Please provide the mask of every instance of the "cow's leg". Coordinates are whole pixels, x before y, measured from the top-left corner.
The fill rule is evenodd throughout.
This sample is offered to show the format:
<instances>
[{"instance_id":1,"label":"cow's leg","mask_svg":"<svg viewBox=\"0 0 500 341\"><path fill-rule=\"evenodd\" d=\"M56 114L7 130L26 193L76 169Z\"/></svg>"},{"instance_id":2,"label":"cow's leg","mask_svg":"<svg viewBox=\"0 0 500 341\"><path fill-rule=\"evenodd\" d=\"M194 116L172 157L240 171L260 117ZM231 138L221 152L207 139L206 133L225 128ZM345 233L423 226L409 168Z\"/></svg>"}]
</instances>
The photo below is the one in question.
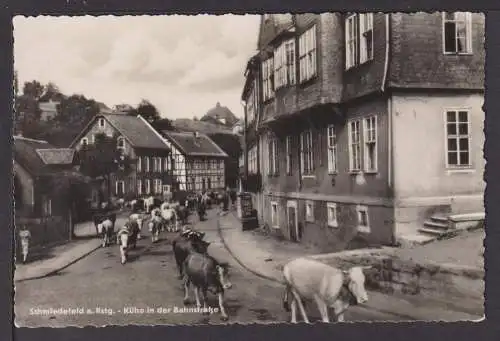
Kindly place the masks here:
<instances>
[{"instance_id":1,"label":"cow's leg","mask_svg":"<svg viewBox=\"0 0 500 341\"><path fill-rule=\"evenodd\" d=\"M126 260L126 251L124 246L120 245L121 261L122 264L125 264Z\"/></svg>"},{"instance_id":2,"label":"cow's leg","mask_svg":"<svg viewBox=\"0 0 500 341\"><path fill-rule=\"evenodd\" d=\"M195 285L193 285L195 298L196 302L197 309L198 308L202 307L201 306L201 304L199 294L199 288Z\"/></svg>"},{"instance_id":3,"label":"cow's leg","mask_svg":"<svg viewBox=\"0 0 500 341\"><path fill-rule=\"evenodd\" d=\"M296 301L294 297L291 297L291 305L290 303L291 311L291 323L297 323L297 305Z\"/></svg>"},{"instance_id":4,"label":"cow's leg","mask_svg":"<svg viewBox=\"0 0 500 341\"><path fill-rule=\"evenodd\" d=\"M321 299L318 295L314 295L314 300L316 301L318 308L319 311L321 315L322 319L323 322L328 323L330 322L328 314L328 307L324 300Z\"/></svg>"},{"instance_id":5,"label":"cow's leg","mask_svg":"<svg viewBox=\"0 0 500 341\"><path fill-rule=\"evenodd\" d=\"M333 308L337 323L338 322L344 322L344 312L343 312L345 309L346 308L341 300L338 300L334 303Z\"/></svg>"},{"instance_id":6,"label":"cow's leg","mask_svg":"<svg viewBox=\"0 0 500 341\"><path fill-rule=\"evenodd\" d=\"M184 305L187 305L189 302L189 280L186 275L186 277L184 281L184 297L183 301Z\"/></svg>"},{"instance_id":7,"label":"cow's leg","mask_svg":"<svg viewBox=\"0 0 500 341\"><path fill-rule=\"evenodd\" d=\"M224 304L224 294L223 292L219 292L218 295L218 299L219 307L221 315L221 320L226 321L228 320L228 316L225 309Z\"/></svg>"},{"instance_id":8,"label":"cow's leg","mask_svg":"<svg viewBox=\"0 0 500 341\"><path fill-rule=\"evenodd\" d=\"M203 311L203 315L207 315L209 313L208 311L207 288L205 287L201 289L201 293L202 297L201 297L203 302L203 306L204 310Z\"/></svg>"},{"instance_id":9,"label":"cow's leg","mask_svg":"<svg viewBox=\"0 0 500 341\"><path fill-rule=\"evenodd\" d=\"M305 323L310 323L308 319L307 315L300 296L299 295L296 291L292 289L292 292L296 301L302 316Z\"/></svg>"}]
</instances>

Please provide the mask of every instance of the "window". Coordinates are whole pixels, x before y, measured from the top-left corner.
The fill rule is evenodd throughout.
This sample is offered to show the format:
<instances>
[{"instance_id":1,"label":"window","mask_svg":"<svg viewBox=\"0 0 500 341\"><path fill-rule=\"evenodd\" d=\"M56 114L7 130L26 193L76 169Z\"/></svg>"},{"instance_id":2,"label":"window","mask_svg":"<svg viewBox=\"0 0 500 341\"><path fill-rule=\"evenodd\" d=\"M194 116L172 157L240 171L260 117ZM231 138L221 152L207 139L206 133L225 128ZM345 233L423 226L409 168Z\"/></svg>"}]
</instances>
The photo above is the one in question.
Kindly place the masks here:
<instances>
[{"instance_id":1,"label":"window","mask_svg":"<svg viewBox=\"0 0 500 341\"><path fill-rule=\"evenodd\" d=\"M373 59L373 13L362 13L360 14L352 14L346 18L345 27L346 64L346 69L348 69Z\"/></svg>"},{"instance_id":2,"label":"window","mask_svg":"<svg viewBox=\"0 0 500 341\"><path fill-rule=\"evenodd\" d=\"M307 222L314 222L314 203L315 202L307 200L305 204L305 212L306 210L305 217Z\"/></svg>"},{"instance_id":3,"label":"window","mask_svg":"<svg viewBox=\"0 0 500 341\"><path fill-rule=\"evenodd\" d=\"M301 169L302 175L312 175L314 168L313 155L312 136L312 132L309 130L304 132L300 136L300 145L301 165Z\"/></svg>"},{"instance_id":4,"label":"window","mask_svg":"<svg viewBox=\"0 0 500 341\"><path fill-rule=\"evenodd\" d=\"M278 168L279 162L278 155L277 142L276 138L271 138L269 142L269 175L277 175L279 172L279 166Z\"/></svg>"},{"instance_id":5,"label":"window","mask_svg":"<svg viewBox=\"0 0 500 341\"><path fill-rule=\"evenodd\" d=\"M163 192L171 192L171 188L170 185L162 185L162 188Z\"/></svg>"},{"instance_id":6,"label":"window","mask_svg":"<svg viewBox=\"0 0 500 341\"><path fill-rule=\"evenodd\" d=\"M125 139L122 137L118 137L117 142L117 149L123 153L125 152Z\"/></svg>"},{"instance_id":7,"label":"window","mask_svg":"<svg viewBox=\"0 0 500 341\"><path fill-rule=\"evenodd\" d=\"M364 167L365 172L377 172L377 117L375 116L364 119Z\"/></svg>"},{"instance_id":8,"label":"window","mask_svg":"<svg viewBox=\"0 0 500 341\"><path fill-rule=\"evenodd\" d=\"M292 174L292 138L291 136L287 136L285 141L286 157L286 172L288 175Z\"/></svg>"},{"instance_id":9,"label":"window","mask_svg":"<svg viewBox=\"0 0 500 341\"><path fill-rule=\"evenodd\" d=\"M370 231L368 209L366 206L357 206L356 208L358 220L358 231L364 233L369 233Z\"/></svg>"},{"instance_id":10,"label":"window","mask_svg":"<svg viewBox=\"0 0 500 341\"><path fill-rule=\"evenodd\" d=\"M331 174L336 172L337 168L337 145L336 130L334 125L329 125L327 128L327 140L328 138L327 144L328 150L327 148L328 169L328 173Z\"/></svg>"},{"instance_id":11,"label":"window","mask_svg":"<svg viewBox=\"0 0 500 341\"><path fill-rule=\"evenodd\" d=\"M335 203L327 203L327 212L328 226L331 227L338 227L337 212L337 204Z\"/></svg>"},{"instance_id":12,"label":"window","mask_svg":"<svg viewBox=\"0 0 500 341\"><path fill-rule=\"evenodd\" d=\"M143 193L142 188L143 190L142 180L140 179L138 180L137 181L137 191L138 195L142 195L142 191Z\"/></svg>"},{"instance_id":13,"label":"window","mask_svg":"<svg viewBox=\"0 0 500 341\"><path fill-rule=\"evenodd\" d=\"M251 174L255 174L258 172L257 165L257 156L258 158L257 151L257 146L253 146L249 151L248 161L249 165L249 173Z\"/></svg>"},{"instance_id":14,"label":"window","mask_svg":"<svg viewBox=\"0 0 500 341\"><path fill-rule=\"evenodd\" d=\"M373 13L368 13L359 15L360 35L360 63L363 63L372 59L373 59Z\"/></svg>"},{"instance_id":15,"label":"window","mask_svg":"<svg viewBox=\"0 0 500 341\"><path fill-rule=\"evenodd\" d=\"M359 172L361 169L361 161L360 138L360 120L353 120L355 121L350 121L348 126L349 130L349 150L350 172Z\"/></svg>"},{"instance_id":16,"label":"window","mask_svg":"<svg viewBox=\"0 0 500 341\"><path fill-rule=\"evenodd\" d=\"M317 72L317 57L316 52L317 48L316 37L316 26L314 26L299 36L299 76L300 82L304 82L316 76Z\"/></svg>"},{"instance_id":17,"label":"window","mask_svg":"<svg viewBox=\"0 0 500 341\"><path fill-rule=\"evenodd\" d=\"M95 144L96 140L96 135L94 134L92 134L92 140L91 138L92 144Z\"/></svg>"},{"instance_id":18,"label":"window","mask_svg":"<svg viewBox=\"0 0 500 341\"><path fill-rule=\"evenodd\" d=\"M150 194L151 192L151 186L150 179L146 179L145 182L146 187L145 188L145 194Z\"/></svg>"},{"instance_id":19,"label":"window","mask_svg":"<svg viewBox=\"0 0 500 341\"><path fill-rule=\"evenodd\" d=\"M85 137L81 139L81 145L83 146L87 146L88 144L88 139L89 138Z\"/></svg>"},{"instance_id":20,"label":"window","mask_svg":"<svg viewBox=\"0 0 500 341\"><path fill-rule=\"evenodd\" d=\"M137 159L137 171L140 172L142 171L142 158L140 155Z\"/></svg>"},{"instance_id":21,"label":"window","mask_svg":"<svg viewBox=\"0 0 500 341\"><path fill-rule=\"evenodd\" d=\"M162 192L162 180L160 179L155 179L154 182L154 193L157 194L161 194Z\"/></svg>"},{"instance_id":22,"label":"window","mask_svg":"<svg viewBox=\"0 0 500 341\"><path fill-rule=\"evenodd\" d=\"M274 95L274 83L273 62L273 58L270 58L262 62L263 87L263 97L264 101L271 99Z\"/></svg>"},{"instance_id":23,"label":"window","mask_svg":"<svg viewBox=\"0 0 500 341\"><path fill-rule=\"evenodd\" d=\"M443 15L443 31L444 49L444 53L449 54L464 54L472 52L471 13L467 12L457 12L451 13L445 12Z\"/></svg>"},{"instance_id":24,"label":"window","mask_svg":"<svg viewBox=\"0 0 500 341\"><path fill-rule=\"evenodd\" d=\"M123 196L125 193L125 186L124 181L119 180L115 182L115 194L118 196Z\"/></svg>"},{"instance_id":25,"label":"window","mask_svg":"<svg viewBox=\"0 0 500 341\"><path fill-rule=\"evenodd\" d=\"M150 171L150 162L149 162L150 160L148 156L146 156L145 159L145 171L148 172Z\"/></svg>"},{"instance_id":26,"label":"window","mask_svg":"<svg viewBox=\"0 0 500 341\"><path fill-rule=\"evenodd\" d=\"M52 203L51 199L46 196L43 196L42 201L42 212L43 216L51 216L52 214Z\"/></svg>"},{"instance_id":27,"label":"window","mask_svg":"<svg viewBox=\"0 0 500 341\"><path fill-rule=\"evenodd\" d=\"M446 144L447 154L446 161L447 167L467 167L471 165L470 154L470 131L469 112L465 110L448 110L446 113L446 133L447 139Z\"/></svg>"},{"instance_id":28,"label":"window","mask_svg":"<svg viewBox=\"0 0 500 341\"><path fill-rule=\"evenodd\" d=\"M169 157L165 157L164 160L164 171L168 171L170 169L169 164Z\"/></svg>"},{"instance_id":29,"label":"window","mask_svg":"<svg viewBox=\"0 0 500 341\"><path fill-rule=\"evenodd\" d=\"M103 118L99 118L98 124L100 128L104 128L105 126L105 119Z\"/></svg>"},{"instance_id":30,"label":"window","mask_svg":"<svg viewBox=\"0 0 500 341\"><path fill-rule=\"evenodd\" d=\"M291 85L295 84L296 77L295 48L295 40L289 40L284 42L275 50L274 57L274 71L275 89L277 89L287 85Z\"/></svg>"},{"instance_id":31,"label":"window","mask_svg":"<svg viewBox=\"0 0 500 341\"><path fill-rule=\"evenodd\" d=\"M276 202L271 202L271 226L274 228L279 228L278 203Z\"/></svg>"}]
</instances>

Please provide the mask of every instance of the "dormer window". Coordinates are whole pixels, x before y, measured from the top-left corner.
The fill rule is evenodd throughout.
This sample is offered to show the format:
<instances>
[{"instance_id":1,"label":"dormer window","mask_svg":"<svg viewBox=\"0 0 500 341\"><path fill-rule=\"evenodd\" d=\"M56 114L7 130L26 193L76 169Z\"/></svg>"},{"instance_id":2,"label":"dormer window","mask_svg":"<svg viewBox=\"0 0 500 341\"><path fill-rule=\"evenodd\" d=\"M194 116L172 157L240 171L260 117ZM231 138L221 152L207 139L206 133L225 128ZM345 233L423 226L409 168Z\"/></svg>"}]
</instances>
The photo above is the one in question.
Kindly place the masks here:
<instances>
[{"instance_id":1,"label":"dormer window","mask_svg":"<svg viewBox=\"0 0 500 341\"><path fill-rule=\"evenodd\" d=\"M103 118L99 118L98 123L99 128L104 128L105 126L105 119Z\"/></svg>"},{"instance_id":2,"label":"dormer window","mask_svg":"<svg viewBox=\"0 0 500 341\"><path fill-rule=\"evenodd\" d=\"M443 36L444 54L465 54L472 53L472 46L471 42L472 38L471 20L471 13L465 12L454 12L450 13L443 13Z\"/></svg>"},{"instance_id":3,"label":"dormer window","mask_svg":"<svg viewBox=\"0 0 500 341\"><path fill-rule=\"evenodd\" d=\"M274 52L274 84L275 90L285 86L295 84L295 73L296 75L295 66L295 41L293 38L282 43Z\"/></svg>"},{"instance_id":4,"label":"dormer window","mask_svg":"<svg viewBox=\"0 0 500 341\"><path fill-rule=\"evenodd\" d=\"M123 153L125 152L125 139L122 137L118 137L117 142L117 149Z\"/></svg>"},{"instance_id":5,"label":"dormer window","mask_svg":"<svg viewBox=\"0 0 500 341\"><path fill-rule=\"evenodd\" d=\"M89 138L85 137L81 139L81 145L84 146L88 146L88 139Z\"/></svg>"}]
</instances>

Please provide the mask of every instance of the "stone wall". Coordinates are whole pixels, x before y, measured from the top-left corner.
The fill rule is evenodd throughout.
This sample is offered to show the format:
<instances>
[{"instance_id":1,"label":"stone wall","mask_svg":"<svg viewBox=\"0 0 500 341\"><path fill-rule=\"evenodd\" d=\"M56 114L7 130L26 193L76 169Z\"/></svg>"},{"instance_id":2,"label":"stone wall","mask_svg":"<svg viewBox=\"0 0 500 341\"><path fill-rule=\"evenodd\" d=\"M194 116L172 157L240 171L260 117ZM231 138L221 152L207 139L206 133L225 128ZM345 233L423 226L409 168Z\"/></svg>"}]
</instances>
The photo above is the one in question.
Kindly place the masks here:
<instances>
[{"instance_id":1,"label":"stone wall","mask_svg":"<svg viewBox=\"0 0 500 341\"><path fill-rule=\"evenodd\" d=\"M341 268L347 268L358 265L374 267L364 270L366 278L366 285L367 289L397 296L419 295L423 300L437 302L443 306L474 314L484 309L484 270L475 268L444 264L430 263L417 263L410 260L399 259L393 252L376 251L347 252L336 257L323 261L329 264Z\"/></svg>"}]
</instances>

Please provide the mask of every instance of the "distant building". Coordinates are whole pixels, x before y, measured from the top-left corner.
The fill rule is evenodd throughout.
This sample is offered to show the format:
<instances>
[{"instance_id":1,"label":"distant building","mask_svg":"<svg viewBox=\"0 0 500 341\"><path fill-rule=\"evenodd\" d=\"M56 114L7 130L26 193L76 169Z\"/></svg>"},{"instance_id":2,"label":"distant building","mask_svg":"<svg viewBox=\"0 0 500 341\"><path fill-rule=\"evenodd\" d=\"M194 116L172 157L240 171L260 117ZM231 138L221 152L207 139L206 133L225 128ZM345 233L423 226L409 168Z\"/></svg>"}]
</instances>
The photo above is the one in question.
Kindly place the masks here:
<instances>
[{"instance_id":1,"label":"distant building","mask_svg":"<svg viewBox=\"0 0 500 341\"><path fill-rule=\"evenodd\" d=\"M209 122L218 125L220 125L231 128L239 119L232 113L230 109L225 106L221 106L219 102L217 102L215 107L209 110L200 120L201 121Z\"/></svg>"},{"instance_id":2,"label":"distant building","mask_svg":"<svg viewBox=\"0 0 500 341\"><path fill-rule=\"evenodd\" d=\"M483 121L485 51L484 47L485 19L483 14L462 12L422 13L333 13L262 16L258 40L258 53L247 67L246 82L242 97L247 102L247 169L260 178L263 184L254 189L259 218L270 226L273 233L297 242L310 243L329 251L342 250L360 241L372 244L394 244L399 241L419 241L441 223L427 221L437 213L446 219L450 214L482 211L484 190Z\"/></svg>"},{"instance_id":3,"label":"distant building","mask_svg":"<svg viewBox=\"0 0 500 341\"><path fill-rule=\"evenodd\" d=\"M116 148L131 159L133 164L129 173L120 172L113 175L111 183L113 196L120 198L127 196L134 197L161 196L164 191L170 191L172 184L172 162L170 149L160 134L145 120L140 116L134 116L119 114L101 114L96 116L73 141L70 147L79 150L85 145L94 143L97 134L104 134L110 137L116 137L117 144Z\"/></svg>"},{"instance_id":4,"label":"distant building","mask_svg":"<svg viewBox=\"0 0 500 341\"><path fill-rule=\"evenodd\" d=\"M58 107L60 104L60 102L51 100L50 98L47 102L39 102L40 116L40 120L43 121L47 121L53 119L57 116L58 112Z\"/></svg>"},{"instance_id":5,"label":"distant building","mask_svg":"<svg viewBox=\"0 0 500 341\"><path fill-rule=\"evenodd\" d=\"M206 135L196 132L180 132L162 131L162 134L165 138L169 147L171 148L174 161L173 168L173 174L175 181L178 185L180 190L192 191L219 190L225 188L225 162L228 156L223 150Z\"/></svg>"}]
</instances>

